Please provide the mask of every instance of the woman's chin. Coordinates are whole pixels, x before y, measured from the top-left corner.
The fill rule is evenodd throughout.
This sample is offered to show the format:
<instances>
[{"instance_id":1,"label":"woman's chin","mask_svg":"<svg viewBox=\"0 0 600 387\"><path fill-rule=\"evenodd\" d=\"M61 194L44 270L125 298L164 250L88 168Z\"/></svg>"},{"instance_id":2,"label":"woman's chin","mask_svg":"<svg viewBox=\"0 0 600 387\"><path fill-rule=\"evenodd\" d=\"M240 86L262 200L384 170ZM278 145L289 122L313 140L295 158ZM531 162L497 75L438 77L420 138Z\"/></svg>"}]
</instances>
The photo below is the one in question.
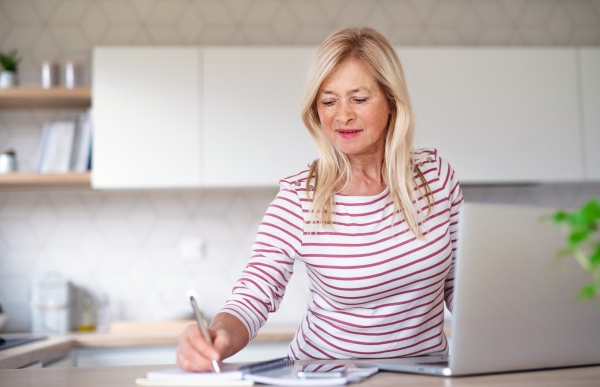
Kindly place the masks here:
<instances>
[{"instance_id":1,"label":"woman's chin","mask_svg":"<svg viewBox=\"0 0 600 387\"><path fill-rule=\"evenodd\" d=\"M356 145L352 146L349 144L338 144L338 147L345 155L350 156L357 157L370 155L379 153L377 148L373 146L360 146ZM381 150L383 153L383 148Z\"/></svg>"},{"instance_id":2,"label":"woman's chin","mask_svg":"<svg viewBox=\"0 0 600 387\"><path fill-rule=\"evenodd\" d=\"M345 146L339 146L338 144L338 147L342 152L348 156L353 156L362 154L361 149L357 149L357 147Z\"/></svg>"}]
</instances>

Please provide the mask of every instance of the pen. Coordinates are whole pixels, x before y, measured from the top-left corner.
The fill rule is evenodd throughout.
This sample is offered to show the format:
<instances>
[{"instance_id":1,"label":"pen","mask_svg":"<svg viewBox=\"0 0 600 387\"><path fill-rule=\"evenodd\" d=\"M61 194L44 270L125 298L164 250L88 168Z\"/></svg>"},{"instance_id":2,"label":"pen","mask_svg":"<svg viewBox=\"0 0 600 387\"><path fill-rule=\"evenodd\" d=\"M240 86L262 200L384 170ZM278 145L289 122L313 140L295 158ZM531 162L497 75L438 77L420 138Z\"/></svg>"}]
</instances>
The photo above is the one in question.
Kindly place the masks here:
<instances>
[{"instance_id":1,"label":"pen","mask_svg":"<svg viewBox=\"0 0 600 387\"><path fill-rule=\"evenodd\" d=\"M190 295L190 300L194 314L195 318L205 340L212 346L213 344L210 334L208 330L206 322L198 306L194 297ZM216 360L212 360L212 364L215 372L220 374L220 369Z\"/></svg>"}]
</instances>

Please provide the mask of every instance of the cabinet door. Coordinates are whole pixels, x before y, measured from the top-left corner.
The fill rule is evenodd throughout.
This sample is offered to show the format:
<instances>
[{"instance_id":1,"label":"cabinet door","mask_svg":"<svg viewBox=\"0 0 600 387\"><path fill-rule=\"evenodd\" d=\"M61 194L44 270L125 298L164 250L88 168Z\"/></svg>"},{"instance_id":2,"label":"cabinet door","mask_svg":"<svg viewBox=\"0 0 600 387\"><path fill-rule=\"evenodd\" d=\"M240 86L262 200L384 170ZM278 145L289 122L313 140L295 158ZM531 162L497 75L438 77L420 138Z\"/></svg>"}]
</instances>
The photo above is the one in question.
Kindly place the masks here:
<instances>
[{"instance_id":1,"label":"cabinet door","mask_svg":"<svg viewBox=\"0 0 600 387\"><path fill-rule=\"evenodd\" d=\"M301 103L306 77L316 49L310 48L204 48L204 126L205 184L211 186L259 186L276 185L280 179L301 171L316 157L316 150L301 119Z\"/></svg>"},{"instance_id":2,"label":"cabinet door","mask_svg":"<svg viewBox=\"0 0 600 387\"><path fill-rule=\"evenodd\" d=\"M399 48L398 52L405 69L410 94L414 104L419 143L423 147L435 147L453 166L462 182L485 183L577 181L583 179L583 167L578 106L575 49L503 49L483 48L479 49L447 48L423 49Z\"/></svg>"},{"instance_id":3,"label":"cabinet door","mask_svg":"<svg viewBox=\"0 0 600 387\"><path fill-rule=\"evenodd\" d=\"M586 159L585 158L586 174L587 180L594 181L600 181L600 49L587 48L580 50L581 76L581 80L583 107L584 138Z\"/></svg>"},{"instance_id":4,"label":"cabinet door","mask_svg":"<svg viewBox=\"0 0 600 387\"><path fill-rule=\"evenodd\" d=\"M157 347L131 347L109 348L81 348L77 349L76 364L77 367L98 367L121 366L172 364L176 363L176 346L159 346Z\"/></svg>"},{"instance_id":5,"label":"cabinet door","mask_svg":"<svg viewBox=\"0 0 600 387\"><path fill-rule=\"evenodd\" d=\"M200 113L201 105L201 51L197 48L157 48L123 47L113 48L95 48L93 62L93 102L94 132L92 184L94 188L147 188L198 187L201 183L202 170Z\"/></svg>"}]
</instances>

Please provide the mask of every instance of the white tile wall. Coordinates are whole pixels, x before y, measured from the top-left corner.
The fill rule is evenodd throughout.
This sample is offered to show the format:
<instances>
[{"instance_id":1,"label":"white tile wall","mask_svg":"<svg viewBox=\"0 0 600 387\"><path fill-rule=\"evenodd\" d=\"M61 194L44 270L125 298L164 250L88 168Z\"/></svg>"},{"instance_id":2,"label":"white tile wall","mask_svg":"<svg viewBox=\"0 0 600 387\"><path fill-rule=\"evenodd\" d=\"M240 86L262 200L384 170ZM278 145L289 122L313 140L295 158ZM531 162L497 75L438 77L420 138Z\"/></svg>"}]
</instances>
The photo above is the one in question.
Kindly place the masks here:
<instances>
[{"instance_id":1,"label":"white tile wall","mask_svg":"<svg viewBox=\"0 0 600 387\"><path fill-rule=\"evenodd\" d=\"M9 191L0 192L0 302L11 316L6 331L24 330L29 328L28 295L31 281L51 271L59 272L97 297L104 293L109 293L114 318L143 321L186 317L190 309L185 297L190 291L196 294L208 315L213 315L228 296L249 255L256 229L267 206L277 192L276 188L257 189L106 192L99 192L89 189L71 190ZM464 186L463 190L467 201L530 204L549 206L577 206L591 196L600 196L600 184L579 184L575 185L502 186ZM271 317L270 324L294 324L298 322L307 292L304 268L299 263L280 312ZM206 241L205 258L198 262L184 260L180 255L179 244L182 239L197 237Z\"/></svg>"},{"instance_id":2,"label":"white tile wall","mask_svg":"<svg viewBox=\"0 0 600 387\"><path fill-rule=\"evenodd\" d=\"M104 192L88 190L52 190L0 191L0 302L11 317L4 331L21 331L29 329L28 293L31 280L50 271L58 271L95 295L109 293L115 319L152 320L180 317L189 313L185 295L190 291L196 292L209 316L218 310L244 266L258 224L276 188L256 189ZM40 85L41 60L82 60L85 65L85 78L89 84L91 49L96 45L122 44L127 45L315 45L341 26L360 23L379 28L395 45L600 45L600 0L477 0L373 0L369 1L315 0L0 0L0 50L17 48L23 57L19 72L21 83L28 86ZM46 121L72 118L78 110L0 110L0 151L10 148L16 149L20 170L35 170L41 128ZM600 196L600 184L500 187L464 187L466 199L473 201L573 206L593 195ZM270 318L270 324L297 324L306 296L306 276L298 266L281 311ZM179 241L199 236L206 241L206 259L199 262L184 261L179 254Z\"/></svg>"}]
</instances>

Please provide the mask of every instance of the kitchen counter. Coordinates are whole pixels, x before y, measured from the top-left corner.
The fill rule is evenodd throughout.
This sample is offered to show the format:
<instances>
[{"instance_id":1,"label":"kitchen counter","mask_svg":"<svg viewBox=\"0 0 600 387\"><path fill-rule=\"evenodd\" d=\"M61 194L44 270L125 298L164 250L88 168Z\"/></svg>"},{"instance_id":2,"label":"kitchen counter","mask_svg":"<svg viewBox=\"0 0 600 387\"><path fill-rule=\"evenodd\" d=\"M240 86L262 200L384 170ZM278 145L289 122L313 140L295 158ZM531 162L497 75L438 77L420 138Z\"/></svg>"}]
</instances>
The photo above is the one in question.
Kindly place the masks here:
<instances>
[{"instance_id":1,"label":"kitchen counter","mask_svg":"<svg viewBox=\"0 0 600 387\"><path fill-rule=\"evenodd\" d=\"M448 378L385 372L381 372L356 385L367 387L407 386L448 387L477 386L487 387L510 386L512 387L527 386L562 387L566 385L576 387L598 386L600 379L600 366L528 372L519 372L494 375ZM122 387L132 387L136 378L145 377L146 372L171 367L162 365L134 366L87 368L68 368L9 370L0 370L0 382L1 386L22 387ZM319 362L343 363L352 366L354 361L347 360L343 361L318 361ZM317 361L305 361L299 363L309 363Z\"/></svg>"},{"instance_id":2,"label":"kitchen counter","mask_svg":"<svg viewBox=\"0 0 600 387\"><path fill-rule=\"evenodd\" d=\"M168 346L177 345L177 338L180 332L148 332L144 333L77 333L62 335L50 336L46 339L10 348L0 351L0 369L8 369L19 368L60 354L76 348L110 348L156 346ZM252 341L254 343L288 342L292 340L296 331L296 327L264 327ZM7 337L18 336L16 335L2 335Z\"/></svg>"}]
</instances>

